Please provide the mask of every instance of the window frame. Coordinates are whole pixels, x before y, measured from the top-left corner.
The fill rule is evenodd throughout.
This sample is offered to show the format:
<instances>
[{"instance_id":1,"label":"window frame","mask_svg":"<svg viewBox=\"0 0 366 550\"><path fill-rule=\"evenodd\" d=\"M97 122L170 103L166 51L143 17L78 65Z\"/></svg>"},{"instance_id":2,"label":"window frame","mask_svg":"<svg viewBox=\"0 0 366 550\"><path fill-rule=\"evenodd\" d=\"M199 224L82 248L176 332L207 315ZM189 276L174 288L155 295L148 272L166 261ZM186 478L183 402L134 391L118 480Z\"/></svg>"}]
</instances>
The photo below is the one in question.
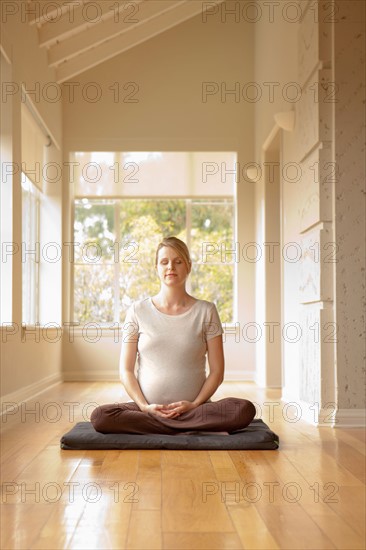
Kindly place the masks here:
<instances>
[{"instance_id":1,"label":"window frame","mask_svg":"<svg viewBox=\"0 0 366 550\"><path fill-rule=\"evenodd\" d=\"M39 325L40 303L39 305L40 295L40 290L39 286L40 278L40 216L41 192L37 187L23 171L21 174L21 181L26 177L27 182L32 188L28 190L22 186L22 247L27 244L23 240L23 226L25 219L23 208L23 197L26 192L29 198L30 211L29 216L29 226L26 231L29 236L34 230L35 257L33 266L33 262L23 261L23 249L21 250L22 272L22 326L28 327ZM28 296L24 296L24 272L23 265L28 263L26 270L26 277L28 278L30 291ZM28 302L26 310L30 317L25 319L24 312L25 307L24 303L25 297Z\"/></svg>"},{"instance_id":2,"label":"window frame","mask_svg":"<svg viewBox=\"0 0 366 550\"><path fill-rule=\"evenodd\" d=\"M232 202L233 210L233 216L232 221L234 242L236 242L237 222L237 213L235 196L230 195L220 196L171 196L166 195L149 197L133 196L129 196L125 198L112 196L108 196L74 195L72 202L71 214L70 218L71 226L72 242L75 243L75 202L86 199L97 204L100 202L107 200L113 201L115 230L117 236L120 229L120 211L123 200L133 201L144 200L184 200L186 203L186 231L188 226L187 221L189 222L190 231L187 231L187 246L191 250L191 229L192 231L191 216L192 205L195 201L218 202L228 200ZM113 321L106 323L101 323L97 321L87 321L84 326L90 322L98 325L98 328L105 331L120 325L119 293L120 289L119 284L119 262L114 262L114 289L113 294L115 303L113 309L114 313L114 317ZM70 278L70 322L77 327L82 328L82 322L75 319L74 301L75 291L75 265L87 265L81 262L75 262L74 253L71 260ZM229 262L234 266L233 281L233 302L232 311L233 321L224 323L227 325L235 324L235 309L236 291L237 263L234 261ZM191 288L191 281L189 277L187 284L187 291L190 292Z\"/></svg>"}]
</instances>

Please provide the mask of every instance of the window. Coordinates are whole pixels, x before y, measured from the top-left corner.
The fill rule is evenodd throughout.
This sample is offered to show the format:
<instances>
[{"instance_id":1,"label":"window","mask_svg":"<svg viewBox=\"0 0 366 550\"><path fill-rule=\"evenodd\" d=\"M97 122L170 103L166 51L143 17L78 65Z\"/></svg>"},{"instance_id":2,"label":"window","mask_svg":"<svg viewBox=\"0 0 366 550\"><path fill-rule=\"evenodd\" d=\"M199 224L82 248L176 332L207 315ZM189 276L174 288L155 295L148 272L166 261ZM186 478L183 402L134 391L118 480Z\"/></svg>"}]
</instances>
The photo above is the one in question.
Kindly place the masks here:
<instances>
[{"instance_id":1,"label":"window","mask_svg":"<svg viewBox=\"0 0 366 550\"><path fill-rule=\"evenodd\" d=\"M156 247L164 236L175 235L186 242L191 252L193 264L192 272L189 278L190 291L198 298L214 301L219 309L222 322L233 322L234 261L229 253L223 262L219 249L226 241L228 251L234 243L234 202L232 198L207 199L197 198L164 198L148 199L121 199L79 198L74 201L74 321L82 323L93 322L102 324L123 323L127 309L133 301L150 296L159 290L159 282L155 272L154 264Z\"/></svg>"},{"instance_id":2,"label":"window","mask_svg":"<svg viewBox=\"0 0 366 550\"><path fill-rule=\"evenodd\" d=\"M74 202L74 252L72 306L73 320L81 324L92 322L109 326L114 323L123 324L126 310L135 300L150 296L160 290L154 264L156 247L164 236L174 235L186 242L191 252L193 263L192 273L188 279L188 291L199 298L216 302L223 323L233 322L235 258L229 251L235 248L235 209L234 205L237 158L236 151L195 151L191 152L129 151L81 151L70 154L70 183L73 188ZM228 253L222 255L223 246Z\"/></svg>"},{"instance_id":3,"label":"window","mask_svg":"<svg viewBox=\"0 0 366 550\"><path fill-rule=\"evenodd\" d=\"M22 186L22 283L22 322L28 325L32 325L36 323L39 315L38 306L39 301L38 297L39 287L39 228L40 206L40 193L37 188L23 172L22 174L21 184Z\"/></svg>"},{"instance_id":4,"label":"window","mask_svg":"<svg viewBox=\"0 0 366 550\"><path fill-rule=\"evenodd\" d=\"M15 247L13 235L13 178L12 174L6 174L5 166L12 166L13 156L13 142L12 138L13 110L12 106L13 102L13 98L9 95L6 100L1 101L0 106L0 148L1 170L0 197L0 242L1 250L0 273L0 324L12 322L13 318L13 302L12 298L13 290L13 258L11 255L10 250ZM1 84L13 81L12 72L12 66L4 55L2 47L0 49L0 60Z\"/></svg>"}]
</instances>

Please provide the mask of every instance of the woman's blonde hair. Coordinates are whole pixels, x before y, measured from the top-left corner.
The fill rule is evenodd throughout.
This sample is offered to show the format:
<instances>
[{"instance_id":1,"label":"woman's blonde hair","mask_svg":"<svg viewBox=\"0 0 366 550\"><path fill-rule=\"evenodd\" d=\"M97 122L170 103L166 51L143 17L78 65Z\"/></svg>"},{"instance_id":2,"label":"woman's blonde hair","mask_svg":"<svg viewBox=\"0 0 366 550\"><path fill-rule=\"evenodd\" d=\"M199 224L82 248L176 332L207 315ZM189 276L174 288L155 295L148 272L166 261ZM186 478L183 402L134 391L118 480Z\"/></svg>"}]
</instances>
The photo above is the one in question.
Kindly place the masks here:
<instances>
[{"instance_id":1,"label":"woman's blonde hair","mask_svg":"<svg viewBox=\"0 0 366 550\"><path fill-rule=\"evenodd\" d=\"M176 250L178 254L183 260L186 266L189 273L191 269L191 260L188 248L186 244L181 240L173 236L171 237L167 237L162 240L159 244L156 251L155 262L155 266L157 266L158 260L158 255L161 248L166 247L170 247Z\"/></svg>"}]
</instances>

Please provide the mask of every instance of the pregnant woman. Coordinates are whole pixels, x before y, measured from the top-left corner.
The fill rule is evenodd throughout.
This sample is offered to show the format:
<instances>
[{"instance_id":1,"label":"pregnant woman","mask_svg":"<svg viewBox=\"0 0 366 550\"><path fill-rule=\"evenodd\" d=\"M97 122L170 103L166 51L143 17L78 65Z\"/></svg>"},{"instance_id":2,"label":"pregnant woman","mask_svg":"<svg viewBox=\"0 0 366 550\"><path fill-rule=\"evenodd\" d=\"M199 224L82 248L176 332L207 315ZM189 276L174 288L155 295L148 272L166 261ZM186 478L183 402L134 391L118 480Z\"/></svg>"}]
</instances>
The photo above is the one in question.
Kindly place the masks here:
<instances>
[{"instance_id":1,"label":"pregnant woman","mask_svg":"<svg viewBox=\"0 0 366 550\"><path fill-rule=\"evenodd\" d=\"M120 375L125 388L132 401L126 403L101 405L92 412L91 421L96 431L104 433L123 433L144 434L148 433L173 434L195 431L225 432L229 433L246 427L254 418L256 411L253 403L245 399L232 397L214 401L210 399L224 379L224 360L222 336L223 330L215 304L189 295L186 290L186 281L191 270L191 261L188 249L184 242L174 237L167 237L159 245L156 252L155 266L161 283L160 292L153 297L137 301L128 310L123 329L123 337L120 361ZM206 353L210 372L206 377ZM137 358L137 374L134 373Z\"/></svg>"}]
</instances>

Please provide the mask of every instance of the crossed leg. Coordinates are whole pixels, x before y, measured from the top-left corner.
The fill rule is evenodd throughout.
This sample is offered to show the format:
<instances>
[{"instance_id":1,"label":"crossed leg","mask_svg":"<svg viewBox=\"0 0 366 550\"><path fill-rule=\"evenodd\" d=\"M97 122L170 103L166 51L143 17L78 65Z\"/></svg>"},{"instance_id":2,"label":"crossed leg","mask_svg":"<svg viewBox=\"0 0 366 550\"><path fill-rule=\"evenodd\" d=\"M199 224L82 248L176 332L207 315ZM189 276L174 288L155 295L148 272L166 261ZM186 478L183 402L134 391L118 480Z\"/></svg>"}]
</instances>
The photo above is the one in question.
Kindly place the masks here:
<instances>
[{"instance_id":1,"label":"crossed leg","mask_svg":"<svg viewBox=\"0 0 366 550\"><path fill-rule=\"evenodd\" d=\"M246 427L253 419L256 413L255 405L249 400L233 397L229 397L213 402L207 402L190 411L183 413L178 417L173 419L166 419L156 416L152 413L141 411L136 403L119 403L102 405L93 410L91 417L91 421L96 431L103 433L158 434L165 434L172 435L188 431L211 431L218 432L223 431L232 432Z\"/></svg>"}]
</instances>

